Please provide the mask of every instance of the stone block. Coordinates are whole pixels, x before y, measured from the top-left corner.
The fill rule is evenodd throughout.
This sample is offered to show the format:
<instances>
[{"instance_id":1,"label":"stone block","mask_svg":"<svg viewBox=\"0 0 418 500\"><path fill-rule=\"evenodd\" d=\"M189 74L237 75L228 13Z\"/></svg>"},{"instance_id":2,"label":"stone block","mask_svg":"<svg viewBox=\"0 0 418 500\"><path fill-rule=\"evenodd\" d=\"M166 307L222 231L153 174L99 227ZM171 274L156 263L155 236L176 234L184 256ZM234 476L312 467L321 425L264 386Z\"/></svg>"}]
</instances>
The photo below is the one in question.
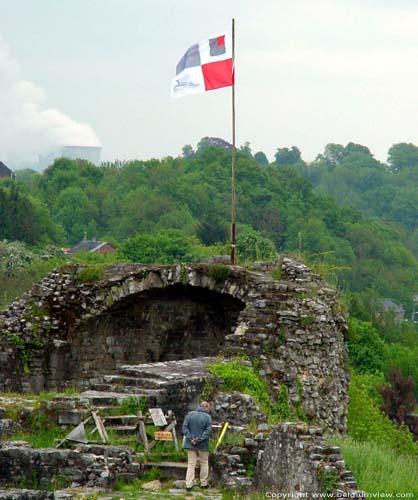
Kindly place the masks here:
<instances>
[{"instance_id":1,"label":"stone block","mask_svg":"<svg viewBox=\"0 0 418 500\"><path fill-rule=\"evenodd\" d=\"M73 425L75 426L82 422L82 415L80 411L76 410L61 410L58 414L58 421L59 425Z\"/></svg>"}]
</instances>

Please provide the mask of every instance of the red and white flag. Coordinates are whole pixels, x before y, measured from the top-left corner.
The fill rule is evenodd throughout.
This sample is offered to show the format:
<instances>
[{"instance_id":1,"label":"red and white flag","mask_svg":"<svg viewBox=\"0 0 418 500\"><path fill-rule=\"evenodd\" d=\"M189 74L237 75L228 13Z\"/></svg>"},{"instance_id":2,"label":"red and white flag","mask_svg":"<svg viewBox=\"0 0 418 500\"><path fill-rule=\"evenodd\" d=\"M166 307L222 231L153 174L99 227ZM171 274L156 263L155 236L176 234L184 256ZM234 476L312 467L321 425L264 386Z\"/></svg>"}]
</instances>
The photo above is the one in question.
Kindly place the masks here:
<instances>
[{"instance_id":1,"label":"red and white flag","mask_svg":"<svg viewBox=\"0 0 418 500\"><path fill-rule=\"evenodd\" d=\"M207 39L191 46L186 52L176 67L176 77L172 80L171 91L172 97L180 97L234 85L234 70L232 56L232 40L231 33L227 33Z\"/></svg>"}]
</instances>

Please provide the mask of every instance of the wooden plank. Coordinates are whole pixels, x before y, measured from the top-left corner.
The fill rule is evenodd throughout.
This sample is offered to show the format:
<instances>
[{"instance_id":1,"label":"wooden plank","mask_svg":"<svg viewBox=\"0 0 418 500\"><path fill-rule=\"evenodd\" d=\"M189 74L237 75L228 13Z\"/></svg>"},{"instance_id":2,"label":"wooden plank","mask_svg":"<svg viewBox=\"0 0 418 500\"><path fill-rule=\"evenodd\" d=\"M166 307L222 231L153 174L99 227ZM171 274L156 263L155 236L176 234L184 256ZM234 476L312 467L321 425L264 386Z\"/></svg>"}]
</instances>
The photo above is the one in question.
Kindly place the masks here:
<instances>
[{"instance_id":1,"label":"wooden plank","mask_svg":"<svg viewBox=\"0 0 418 500\"><path fill-rule=\"evenodd\" d=\"M149 451L149 444L145 426L145 420L144 416L143 418L140 417L139 425L138 430L138 440L144 444L144 451L147 452Z\"/></svg>"},{"instance_id":2,"label":"wooden plank","mask_svg":"<svg viewBox=\"0 0 418 500\"><path fill-rule=\"evenodd\" d=\"M108 443L109 439L106 430L102 421L95 411L92 411L92 415L98 431L100 436L103 443Z\"/></svg>"},{"instance_id":3,"label":"wooden plank","mask_svg":"<svg viewBox=\"0 0 418 500\"><path fill-rule=\"evenodd\" d=\"M175 449L178 453L179 449L178 440L177 438L176 427L174 426L172 430L173 439L174 441Z\"/></svg>"}]
</instances>

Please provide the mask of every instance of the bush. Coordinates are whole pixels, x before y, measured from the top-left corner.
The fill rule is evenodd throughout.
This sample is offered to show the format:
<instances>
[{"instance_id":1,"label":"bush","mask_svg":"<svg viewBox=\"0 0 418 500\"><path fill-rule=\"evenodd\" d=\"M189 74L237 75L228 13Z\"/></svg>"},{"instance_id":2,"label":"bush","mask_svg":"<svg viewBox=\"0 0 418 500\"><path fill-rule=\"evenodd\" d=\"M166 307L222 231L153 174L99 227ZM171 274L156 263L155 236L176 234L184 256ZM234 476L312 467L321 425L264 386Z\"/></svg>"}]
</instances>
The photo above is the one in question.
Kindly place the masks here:
<instances>
[{"instance_id":1,"label":"bush","mask_svg":"<svg viewBox=\"0 0 418 500\"><path fill-rule=\"evenodd\" d=\"M412 435L405 426L398 427L386 416L380 411L379 407L382 402L376 388L384 381L382 374L353 374L351 381L349 390L350 402L348 408L348 432L350 437L361 442L368 441L378 444L380 446L385 446L402 454L406 454L418 456L418 444L413 441Z\"/></svg>"},{"instance_id":2,"label":"bush","mask_svg":"<svg viewBox=\"0 0 418 500\"><path fill-rule=\"evenodd\" d=\"M240 360L236 360L226 363L219 362L208 366L208 371L224 381L223 390L228 391L237 391L252 395L260 404L265 409L270 409L270 400L266 384L254 371L251 367L243 365Z\"/></svg>"},{"instance_id":3,"label":"bush","mask_svg":"<svg viewBox=\"0 0 418 500\"><path fill-rule=\"evenodd\" d=\"M225 281L229 276L230 274L230 270L227 266L220 264L216 265L214 265L209 269L208 274L216 283L220 283Z\"/></svg>"},{"instance_id":4,"label":"bush","mask_svg":"<svg viewBox=\"0 0 418 500\"><path fill-rule=\"evenodd\" d=\"M416 404L414 396L414 382L412 378L403 376L399 369L392 369L389 375L389 384L384 385L379 388L379 392L383 399L382 410L390 419L395 421L399 424L405 423L405 418L415 410Z\"/></svg>"},{"instance_id":5,"label":"bush","mask_svg":"<svg viewBox=\"0 0 418 500\"><path fill-rule=\"evenodd\" d=\"M349 353L349 358L352 365L361 373L378 371L382 370L384 355L384 344L375 328L370 323L358 320L355 318L350 318L349 323L349 328L347 337Z\"/></svg>"},{"instance_id":6,"label":"bush","mask_svg":"<svg viewBox=\"0 0 418 500\"><path fill-rule=\"evenodd\" d=\"M236 241L236 247L237 253L240 263L247 262L252 262L262 260L274 260L277 256L277 251L274 242L268 238L264 237L260 232L255 230L249 226L241 225Z\"/></svg>"},{"instance_id":7,"label":"bush","mask_svg":"<svg viewBox=\"0 0 418 500\"><path fill-rule=\"evenodd\" d=\"M146 264L169 264L183 262L189 262L195 260L194 245L198 244L195 238L185 235L179 230L170 230L164 229L155 234L139 234L132 238L127 239L120 249L120 254L125 258L133 262L138 262Z\"/></svg>"},{"instance_id":8,"label":"bush","mask_svg":"<svg viewBox=\"0 0 418 500\"><path fill-rule=\"evenodd\" d=\"M408 347L395 343L389 345L385 345L384 354L384 371L387 377L392 369L400 369L403 375L412 377L415 383L415 398L418 399L418 347Z\"/></svg>"},{"instance_id":9,"label":"bush","mask_svg":"<svg viewBox=\"0 0 418 500\"><path fill-rule=\"evenodd\" d=\"M261 377L256 373L252 367L242 364L242 360L238 359L226 363L220 362L208 366L208 372L223 380L222 390L227 391L236 391L252 395L259 404L261 408L273 423L291 418L292 414L289 405L287 387L284 385L281 386L276 402L272 403L269 394L267 385Z\"/></svg>"}]
</instances>

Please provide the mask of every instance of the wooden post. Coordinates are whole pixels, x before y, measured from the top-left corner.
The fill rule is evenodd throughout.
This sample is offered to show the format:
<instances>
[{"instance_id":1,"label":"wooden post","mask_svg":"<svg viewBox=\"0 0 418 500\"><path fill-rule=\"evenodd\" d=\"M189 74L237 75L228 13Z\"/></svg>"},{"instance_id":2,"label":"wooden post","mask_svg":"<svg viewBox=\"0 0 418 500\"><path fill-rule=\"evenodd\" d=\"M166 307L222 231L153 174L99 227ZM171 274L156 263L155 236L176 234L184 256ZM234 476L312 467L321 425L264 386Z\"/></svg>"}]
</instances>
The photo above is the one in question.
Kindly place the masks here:
<instances>
[{"instance_id":1,"label":"wooden post","mask_svg":"<svg viewBox=\"0 0 418 500\"><path fill-rule=\"evenodd\" d=\"M109 442L109 438L108 437L107 432L101 419L97 414L95 411L92 411L93 420L94 420L97 430L103 443L105 444Z\"/></svg>"},{"instance_id":2,"label":"wooden post","mask_svg":"<svg viewBox=\"0 0 418 500\"><path fill-rule=\"evenodd\" d=\"M233 79L234 77L232 88L232 156L231 175L232 179L231 194L231 264L236 265L236 247L235 243L236 237L236 215L235 184L236 151L235 134L235 20L233 17L232 22L232 57Z\"/></svg>"},{"instance_id":3,"label":"wooden post","mask_svg":"<svg viewBox=\"0 0 418 500\"><path fill-rule=\"evenodd\" d=\"M138 435L138 439L139 441L144 443L144 451L147 452L149 451L149 446L148 439L146 431L146 416L143 416L141 412L140 411L139 418Z\"/></svg>"}]
</instances>

